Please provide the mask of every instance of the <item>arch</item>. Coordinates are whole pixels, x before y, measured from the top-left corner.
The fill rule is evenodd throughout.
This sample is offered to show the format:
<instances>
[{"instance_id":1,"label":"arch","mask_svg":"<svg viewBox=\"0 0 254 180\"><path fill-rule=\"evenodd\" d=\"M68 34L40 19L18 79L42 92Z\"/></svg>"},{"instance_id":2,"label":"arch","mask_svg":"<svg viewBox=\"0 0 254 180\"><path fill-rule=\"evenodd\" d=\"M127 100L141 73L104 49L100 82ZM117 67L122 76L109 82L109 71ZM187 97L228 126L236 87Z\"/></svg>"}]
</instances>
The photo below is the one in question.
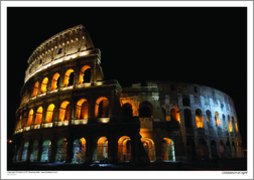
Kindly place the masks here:
<instances>
[{"instance_id":1,"label":"arch","mask_svg":"<svg viewBox=\"0 0 254 180\"><path fill-rule=\"evenodd\" d=\"M54 118L55 105L54 104L50 104L47 109L46 116L46 121L44 122L48 123L52 122Z\"/></svg>"},{"instance_id":2,"label":"arch","mask_svg":"<svg viewBox=\"0 0 254 180\"><path fill-rule=\"evenodd\" d=\"M67 148L68 142L66 138L60 138L57 142L57 151L56 155L55 162L62 162L67 160Z\"/></svg>"},{"instance_id":3,"label":"arch","mask_svg":"<svg viewBox=\"0 0 254 180\"><path fill-rule=\"evenodd\" d=\"M26 161L27 157L27 155L29 143L30 142L26 141L23 148L22 159L22 161Z\"/></svg>"},{"instance_id":4,"label":"arch","mask_svg":"<svg viewBox=\"0 0 254 180\"><path fill-rule=\"evenodd\" d=\"M82 67L79 74L79 84L84 84L82 83L90 82L91 76L91 67L87 65L86 65Z\"/></svg>"},{"instance_id":5,"label":"arch","mask_svg":"<svg viewBox=\"0 0 254 180\"><path fill-rule=\"evenodd\" d=\"M37 81L34 86L33 91L33 97L37 96L39 87L39 81Z\"/></svg>"},{"instance_id":6,"label":"arch","mask_svg":"<svg viewBox=\"0 0 254 180\"><path fill-rule=\"evenodd\" d=\"M60 106L59 113L59 121L68 121L70 118L70 103L68 101L64 101Z\"/></svg>"},{"instance_id":7,"label":"arch","mask_svg":"<svg viewBox=\"0 0 254 180\"><path fill-rule=\"evenodd\" d=\"M50 140L46 140L43 142L42 151L41 158L41 162L48 162L50 161L51 149L51 142Z\"/></svg>"},{"instance_id":8,"label":"arch","mask_svg":"<svg viewBox=\"0 0 254 180\"><path fill-rule=\"evenodd\" d=\"M30 126L31 126L33 118L33 117L34 112L32 108L29 112L27 123L27 127Z\"/></svg>"},{"instance_id":9,"label":"arch","mask_svg":"<svg viewBox=\"0 0 254 180\"><path fill-rule=\"evenodd\" d=\"M22 128L25 127L26 124L27 114L25 111L22 117L23 121L22 122Z\"/></svg>"},{"instance_id":10,"label":"arch","mask_svg":"<svg viewBox=\"0 0 254 180\"><path fill-rule=\"evenodd\" d=\"M64 79L64 87L67 87L73 85L73 80L74 80L72 76L73 76L74 70L73 69L69 69L65 72Z\"/></svg>"},{"instance_id":11,"label":"arch","mask_svg":"<svg viewBox=\"0 0 254 180\"><path fill-rule=\"evenodd\" d=\"M179 123L180 125L181 123L180 116L180 112L178 108L177 107L173 107L171 110L171 119L174 120L178 121Z\"/></svg>"},{"instance_id":12,"label":"arch","mask_svg":"<svg viewBox=\"0 0 254 180\"><path fill-rule=\"evenodd\" d=\"M153 118L153 107L151 103L147 101L143 102L139 105L139 117Z\"/></svg>"},{"instance_id":13,"label":"arch","mask_svg":"<svg viewBox=\"0 0 254 180\"><path fill-rule=\"evenodd\" d=\"M42 106L41 106L37 109L35 121L35 125L37 125L41 124L42 120L42 116L43 110Z\"/></svg>"},{"instance_id":14,"label":"arch","mask_svg":"<svg viewBox=\"0 0 254 180\"><path fill-rule=\"evenodd\" d=\"M142 138L141 141L146 152L150 160L150 161L154 161L156 160L155 149L155 145L153 140L149 138Z\"/></svg>"},{"instance_id":15,"label":"arch","mask_svg":"<svg viewBox=\"0 0 254 180\"><path fill-rule=\"evenodd\" d=\"M225 151L224 144L222 140L220 140L219 143L219 150L221 158L225 158Z\"/></svg>"},{"instance_id":16,"label":"arch","mask_svg":"<svg viewBox=\"0 0 254 180\"><path fill-rule=\"evenodd\" d=\"M51 85L51 90L54 90L58 88L59 87L60 75L59 73L55 73L53 77L52 76Z\"/></svg>"},{"instance_id":17,"label":"arch","mask_svg":"<svg viewBox=\"0 0 254 180\"><path fill-rule=\"evenodd\" d=\"M187 159L190 160L194 160L196 156L196 152L195 143L193 140L194 139L188 139L186 143L186 147Z\"/></svg>"},{"instance_id":18,"label":"arch","mask_svg":"<svg viewBox=\"0 0 254 180\"><path fill-rule=\"evenodd\" d=\"M216 143L213 139L213 141L211 141L211 147L210 145L211 149L211 154L212 158L217 158L217 152Z\"/></svg>"},{"instance_id":19,"label":"arch","mask_svg":"<svg viewBox=\"0 0 254 180\"><path fill-rule=\"evenodd\" d=\"M41 93L45 93L47 90L48 79L49 78L45 77L42 82L41 85Z\"/></svg>"},{"instance_id":20,"label":"arch","mask_svg":"<svg viewBox=\"0 0 254 180\"><path fill-rule=\"evenodd\" d=\"M77 102L76 107L76 119L87 119L88 117L88 101L85 99L81 99Z\"/></svg>"},{"instance_id":21,"label":"arch","mask_svg":"<svg viewBox=\"0 0 254 180\"><path fill-rule=\"evenodd\" d=\"M107 158L108 158L108 141L106 137L104 136L100 138L99 138L97 142L97 148L94 154L94 160L95 160L99 161L104 159Z\"/></svg>"},{"instance_id":22,"label":"arch","mask_svg":"<svg viewBox=\"0 0 254 180\"><path fill-rule=\"evenodd\" d=\"M27 93L27 89L24 94L23 101L25 102L26 101Z\"/></svg>"},{"instance_id":23,"label":"arch","mask_svg":"<svg viewBox=\"0 0 254 180\"><path fill-rule=\"evenodd\" d=\"M208 157L209 151L208 153L208 148L206 142L203 138L199 139L198 143L199 147L199 149L200 157L205 158L203 157Z\"/></svg>"},{"instance_id":24,"label":"arch","mask_svg":"<svg viewBox=\"0 0 254 180\"><path fill-rule=\"evenodd\" d=\"M35 140L33 143L32 150L30 156L30 161L32 162L36 162L38 159L38 144L39 146L38 140Z\"/></svg>"},{"instance_id":25,"label":"arch","mask_svg":"<svg viewBox=\"0 0 254 180\"><path fill-rule=\"evenodd\" d=\"M230 148L230 143L227 139L226 145L226 149L227 157L231 158L232 157L231 146Z\"/></svg>"},{"instance_id":26,"label":"arch","mask_svg":"<svg viewBox=\"0 0 254 180\"><path fill-rule=\"evenodd\" d=\"M86 152L86 141L84 137L83 137L79 139L76 139L73 143L73 157L72 162L75 163L83 163L85 162Z\"/></svg>"},{"instance_id":27,"label":"arch","mask_svg":"<svg viewBox=\"0 0 254 180\"><path fill-rule=\"evenodd\" d=\"M97 99L95 105L95 118L108 117L109 113L108 115L109 107L109 102L107 98L105 97L101 97Z\"/></svg>"},{"instance_id":28,"label":"arch","mask_svg":"<svg viewBox=\"0 0 254 180\"><path fill-rule=\"evenodd\" d=\"M204 128L203 120L202 111L200 109L196 109L195 113L196 123L197 128Z\"/></svg>"},{"instance_id":29,"label":"arch","mask_svg":"<svg viewBox=\"0 0 254 180\"><path fill-rule=\"evenodd\" d=\"M237 133L238 131L238 129L237 120L238 119L234 118L235 122L235 127Z\"/></svg>"},{"instance_id":30,"label":"arch","mask_svg":"<svg viewBox=\"0 0 254 180\"><path fill-rule=\"evenodd\" d=\"M220 125L220 121L219 114L216 110L215 115L215 125L218 126Z\"/></svg>"},{"instance_id":31,"label":"arch","mask_svg":"<svg viewBox=\"0 0 254 180\"><path fill-rule=\"evenodd\" d=\"M208 109L206 112L206 118L207 122L210 122L211 120L211 113Z\"/></svg>"},{"instance_id":32,"label":"arch","mask_svg":"<svg viewBox=\"0 0 254 180\"><path fill-rule=\"evenodd\" d=\"M163 140L161 144L161 149L162 161L175 161L174 143L171 139L167 138L163 138Z\"/></svg>"},{"instance_id":33,"label":"arch","mask_svg":"<svg viewBox=\"0 0 254 180\"><path fill-rule=\"evenodd\" d=\"M121 161L123 161L123 162L131 160L131 139L127 136L123 136L119 138L118 143L118 159L119 163Z\"/></svg>"},{"instance_id":34,"label":"arch","mask_svg":"<svg viewBox=\"0 0 254 180\"><path fill-rule=\"evenodd\" d=\"M233 132L233 128L232 123L230 117L230 115L226 116L228 117L228 127L230 132Z\"/></svg>"},{"instance_id":35,"label":"arch","mask_svg":"<svg viewBox=\"0 0 254 180\"><path fill-rule=\"evenodd\" d=\"M191 111L189 109L185 109L184 112L185 127L188 128L192 128L192 122L191 115Z\"/></svg>"},{"instance_id":36,"label":"arch","mask_svg":"<svg viewBox=\"0 0 254 180\"><path fill-rule=\"evenodd\" d=\"M123 116L126 117L132 117L133 115L132 105L129 103L125 103L125 105L124 103L122 107L123 111Z\"/></svg>"}]
</instances>

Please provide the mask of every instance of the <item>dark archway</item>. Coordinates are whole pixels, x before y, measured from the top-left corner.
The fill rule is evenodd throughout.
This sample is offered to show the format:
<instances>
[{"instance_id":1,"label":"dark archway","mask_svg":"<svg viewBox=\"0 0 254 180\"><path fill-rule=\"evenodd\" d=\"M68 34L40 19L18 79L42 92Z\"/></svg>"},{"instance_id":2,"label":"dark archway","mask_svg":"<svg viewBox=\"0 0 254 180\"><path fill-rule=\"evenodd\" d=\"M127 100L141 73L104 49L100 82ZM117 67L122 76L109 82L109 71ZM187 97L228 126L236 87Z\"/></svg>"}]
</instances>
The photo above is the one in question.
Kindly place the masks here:
<instances>
[{"instance_id":1,"label":"dark archway","mask_svg":"<svg viewBox=\"0 0 254 180\"><path fill-rule=\"evenodd\" d=\"M83 83L89 83L91 80L91 69L90 68L86 70L85 69L83 79Z\"/></svg>"},{"instance_id":2,"label":"dark archway","mask_svg":"<svg viewBox=\"0 0 254 180\"><path fill-rule=\"evenodd\" d=\"M123 110L123 116L126 117L132 117L133 116L132 105L128 103L126 103L122 106Z\"/></svg>"},{"instance_id":3,"label":"dark archway","mask_svg":"<svg viewBox=\"0 0 254 180\"><path fill-rule=\"evenodd\" d=\"M144 102L140 104L139 109L139 117L153 118L153 107L151 103L149 102Z\"/></svg>"},{"instance_id":4,"label":"dark archway","mask_svg":"<svg viewBox=\"0 0 254 180\"><path fill-rule=\"evenodd\" d=\"M194 141L192 139L188 139L186 145L186 151L188 160L194 160L196 156L195 145Z\"/></svg>"},{"instance_id":5,"label":"dark archway","mask_svg":"<svg viewBox=\"0 0 254 180\"><path fill-rule=\"evenodd\" d=\"M217 154L216 143L215 141L211 141L211 152L212 158L217 158Z\"/></svg>"}]
</instances>

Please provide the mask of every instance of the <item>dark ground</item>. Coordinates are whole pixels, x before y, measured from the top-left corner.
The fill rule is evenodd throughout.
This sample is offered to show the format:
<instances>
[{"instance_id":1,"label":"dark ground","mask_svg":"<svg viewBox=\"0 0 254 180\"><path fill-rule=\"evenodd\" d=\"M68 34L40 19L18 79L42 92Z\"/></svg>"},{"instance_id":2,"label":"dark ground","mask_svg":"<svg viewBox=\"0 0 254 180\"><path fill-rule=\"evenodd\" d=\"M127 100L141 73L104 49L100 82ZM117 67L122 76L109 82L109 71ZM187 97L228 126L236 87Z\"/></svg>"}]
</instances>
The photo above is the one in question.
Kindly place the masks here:
<instances>
[{"instance_id":1,"label":"dark ground","mask_svg":"<svg viewBox=\"0 0 254 180\"><path fill-rule=\"evenodd\" d=\"M149 164L120 163L116 164L85 164L87 163L81 164L57 163L36 163L32 162L28 165L27 163L23 162L14 163L8 166L8 171L37 171L42 171L46 170L55 171L94 171L92 170L98 171L102 171L106 170L112 171L116 171L120 170L121 171L125 170L136 171L145 171L149 170L158 171L247 171L247 158L240 158L238 159L221 159L216 163L215 161L209 162L202 161L198 162L153 162Z\"/></svg>"}]
</instances>

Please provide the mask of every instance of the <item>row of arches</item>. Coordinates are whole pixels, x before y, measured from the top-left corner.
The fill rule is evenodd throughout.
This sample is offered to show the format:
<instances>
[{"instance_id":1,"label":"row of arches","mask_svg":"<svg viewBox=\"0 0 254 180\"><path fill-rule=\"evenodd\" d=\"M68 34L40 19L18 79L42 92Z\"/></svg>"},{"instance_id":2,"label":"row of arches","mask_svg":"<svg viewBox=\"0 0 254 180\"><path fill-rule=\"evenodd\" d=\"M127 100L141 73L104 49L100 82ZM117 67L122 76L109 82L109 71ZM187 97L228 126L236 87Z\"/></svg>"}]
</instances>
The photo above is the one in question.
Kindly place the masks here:
<instances>
[{"instance_id":1,"label":"row of arches","mask_svg":"<svg viewBox=\"0 0 254 180\"><path fill-rule=\"evenodd\" d=\"M51 103L53 104L48 105L48 106L45 114L42 106L38 107L37 110L30 109L29 113L25 112L21 115L17 126L17 130L26 126L27 127L31 126L34 121L34 125L38 125L42 123L43 115L45 115L45 123L49 123L53 122L55 118L56 108L55 104ZM101 97L96 100L95 105L95 118L109 117L109 102L107 98L105 97ZM82 98L76 103L75 110L75 119L87 119L88 117L88 102L86 99ZM68 121L71 117L71 105L69 101L63 101L60 106L59 111L59 115L58 120L61 121ZM22 126L21 124L22 121Z\"/></svg>"},{"instance_id":2,"label":"row of arches","mask_svg":"<svg viewBox=\"0 0 254 180\"><path fill-rule=\"evenodd\" d=\"M25 161L29 158L31 162L41 161L42 162L60 162L67 161L68 151L68 140L65 138L60 138L56 144L56 150L55 157L51 157L52 149L52 143L50 139L44 140L40 148L38 140L34 140L31 148L31 152L32 153L28 154L29 143L27 140L24 144L23 148L17 149L14 157L14 161ZM117 162L127 162L132 160L132 139L128 136L123 136L118 139L117 156ZM71 160L72 163L82 163L86 162L87 141L84 137L73 140L73 144L72 149L73 156ZM108 140L104 135L97 140L97 146L92 155L92 161L100 161L108 158ZM159 144L160 146L162 161L175 161L175 155L174 144L172 140L168 138L163 138L162 142ZM153 140L149 138L142 138L141 141L146 152L148 157L149 157L150 161L156 161L155 144ZM20 154L23 157L19 158ZM19 152L22 149L22 153Z\"/></svg>"},{"instance_id":3,"label":"row of arches","mask_svg":"<svg viewBox=\"0 0 254 180\"><path fill-rule=\"evenodd\" d=\"M66 70L61 80L60 77L60 73L58 72L53 75L51 79L51 82L49 81L49 77L44 77L42 81L40 81L42 82L36 81L33 87L33 91L32 92L31 97L36 97L39 93L42 94L47 92L48 91L49 83L50 82L50 90L52 91L58 89L60 86L60 84L63 84L63 87L68 87L73 85L74 83L74 71L73 69L70 69ZM78 79L78 84L80 84L89 83L91 80L91 67L87 65L85 65L79 70ZM27 90L26 90L23 97L23 101L25 102L27 98Z\"/></svg>"}]
</instances>

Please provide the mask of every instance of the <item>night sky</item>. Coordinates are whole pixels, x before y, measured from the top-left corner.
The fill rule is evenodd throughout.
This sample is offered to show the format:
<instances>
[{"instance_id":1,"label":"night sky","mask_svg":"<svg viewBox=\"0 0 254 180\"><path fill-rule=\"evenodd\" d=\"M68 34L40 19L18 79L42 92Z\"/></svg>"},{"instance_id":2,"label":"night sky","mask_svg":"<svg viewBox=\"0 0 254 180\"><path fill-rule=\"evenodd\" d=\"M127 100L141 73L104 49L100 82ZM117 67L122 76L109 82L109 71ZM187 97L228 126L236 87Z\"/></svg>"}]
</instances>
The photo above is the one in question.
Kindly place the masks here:
<instances>
[{"instance_id":1,"label":"night sky","mask_svg":"<svg viewBox=\"0 0 254 180\"><path fill-rule=\"evenodd\" d=\"M14 129L15 113L20 104L20 91L24 83L25 71L28 66L27 60L34 50L42 43L51 37L60 32L80 24L84 25L89 32L95 48L99 48L102 54L101 65L106 79L116 79L124 87L136 83L154 79L194 83L212 87L226 93L234 100L239 124L239 128L243 142L243 147L247 147L247 23L247 8L242 7L236 8L182 8L156 7L148 8L122 8L118 7L114 8L101 7L93 8L8 8L7 15L7 104L8 138L12 135Z\"/></svg>"}]
</instances>

